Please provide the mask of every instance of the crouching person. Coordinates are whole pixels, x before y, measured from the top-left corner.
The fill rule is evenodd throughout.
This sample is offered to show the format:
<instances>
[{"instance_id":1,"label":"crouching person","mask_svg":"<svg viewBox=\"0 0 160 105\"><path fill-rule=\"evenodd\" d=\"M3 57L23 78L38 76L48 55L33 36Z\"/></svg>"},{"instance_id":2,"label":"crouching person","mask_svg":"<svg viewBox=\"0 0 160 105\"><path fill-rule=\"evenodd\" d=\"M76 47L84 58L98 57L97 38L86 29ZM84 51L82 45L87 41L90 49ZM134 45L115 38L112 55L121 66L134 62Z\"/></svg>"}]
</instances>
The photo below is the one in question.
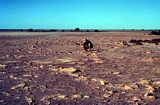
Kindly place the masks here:
<instances>
[{"instance_id":1,"label":"crouching person","mask_svg":"<svg viewBox=\"0 0 160 105\"><path fill-rule=\"evenodd\" d=\"M86 38L83 42L83 49L86 51L90 51L91 48L93 48L93 46L92 42L87 39Z\"/></svg>"}]
</instances>

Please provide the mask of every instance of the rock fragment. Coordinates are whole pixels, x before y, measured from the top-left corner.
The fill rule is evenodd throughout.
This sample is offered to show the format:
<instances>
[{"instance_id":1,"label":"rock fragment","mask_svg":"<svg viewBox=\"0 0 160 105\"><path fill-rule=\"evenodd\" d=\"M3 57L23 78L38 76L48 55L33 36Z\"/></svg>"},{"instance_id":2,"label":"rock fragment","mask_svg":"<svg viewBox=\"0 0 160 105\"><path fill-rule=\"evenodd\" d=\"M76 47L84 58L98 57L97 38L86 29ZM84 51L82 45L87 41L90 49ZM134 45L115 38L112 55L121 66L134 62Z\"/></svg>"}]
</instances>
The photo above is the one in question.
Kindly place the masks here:
<instances>
[{"instance_id":1,"label":"rock fragment","mask_svg":"<svg viewBox=\"0 0 160 105\"><path fill-rule=\"evenodd\" d=\"M82 61L81 61L76 63L80 65L82 65L86 63Z\"/></svg>"},{"instance_id":2,"label":"rock fragment","mask_svg":"<svg viewBox=\"0 0 160 105\"><path fill-rule=\"evenodd\" d=\"M90 98L90 96L86 95L82 97L86 99Z\"/></svg>"},{"instance_id":3,"label":"rock fragment","mask_svg":"<svg viewBox=\"0 0 160 105\"><path fill-rule=\"evenodd\" d=\"M104 80L100 80L100 84L103 85L105 85L106 84Z\"/></svg>"},{"instance_id":4,"label":"rock fragment","mask_svg":"<svg viewBox=\"0 0 160 105\"><path fill-rule=\"evenodd\" d=\"M117 75L121 74L119 73L121 72L115 72L112 74Z\"/></svg>"},{"instance_id":5,"label":"rock fragment","mask_svg":"<svg viewBox=\"0 0 160 105\"><path fill-rule=\"evenodd\" d=\"M2 92L3 95L8 96L12 96L7 92Z\"/></svg>"},{"instance_id":6,"label":"rock fragment","mask_svg":"<svg viewBox=\"0 0 160 105\"><path fill-rule=\"evenodd\" d=\"M22 84L19 84L15 86L14 85L11 89L13 90L19 88L23 88L25 85L25 83L20 83Z\"/></svg>"},{"instance_id":7,"label":"rock fragment","mask_svg":"<svg viewBox=\"0 0 160 105\"><path fill-rule=\"evenodd\" d=\"M103 95L104 98L108 98L108 97L112 96L113 92L114 91L106 91L108 92Z\"/></svg>"},{"instance_id":8,"label":"rock fragment","mask_svg":"<svg viewBox=\"0 0 160 105\"><path fill-rule=\"evenodd\" d=\"M153 85L160 86L160 81L155 81L154 80Z\"/></svg>"},{"instance_id":9,"label":"rock fragment","mask_svg":"<svg viewBox=\"0 0 160 105\"><path fill-rule=\"evenodd\" d=\"M73 100L74 99L82 98L82 95L76 94L71 96Z\"/></svg>"},{"instance_id":10,"label":"rock fragment","mask_svg":"<svg viewBox=\"0 0 160 105\"><path fill-rule=\"evenodd\" d=\"M48 95L43 97L41 100L47 102L48 104L47 100L48 102L48 99L55 99L59 100L63 99L67 99L67 95L61 94L51 94L53 95Z\"/></svg>"},{"instance_id":11,"label":"rock fragment","mask_svg":"<svg viewBox=\"0 0 160 105\"><path fill-rule=\"evenodd\" d=\"M16 81L17 77L16 76L10 75L9 78L11 79L15 79Z\"/></svg>"},{"instance_id":12,"label":"rock fragment","mask_svg":"<svg viewBox=\"0 0 160 105\"><path fill-rule=\"evenodd\" d=\"M155 99L156 98L152 95L154 94L146 93L144 94L144 98L150 100L150 101L154 101Z\"/></svg>"},{"instance_id":13,"label":"rock fragment","mask_svg":"<svg viewBox=\"0 0 160 105\"><path fill-rule=\"evenodd\" d=\"M146 80L141 79L139 83L138 81L137 84L148 85L150 83L148 82L150 81Z\"/></svg>"},{"instance_id":14,"label":"rock fragment","mask_svg":"<svg viewBox=\"0 0 160 105\"><path fill-rule=\"evenodd\" d=\"M29 105L32 103L33 103L33 99L25 96L25 100L29 103Z\"/></svg>"},{"instance_id":15,"label":"rock fragment","mask_svg":"<svg viewBox=\"0 0 160 105\"><path fill-rule=\"evenodd\" d=\"M141 101L141 99L135 96L134 96L132 100L135 101Z\"/></svg>"},{"instance_id":16,"label":"rock fragment","mask_svg":"<svg viewBox=\"0 0 160 105\"><path fill-rule=\"evenodd\" d=\"M40 65L39 68L42 69L45 67L42 65Z\"/></svg>"},{"instance_id":17,"label":"rock fragment","mask_svg":"<svg viewBox=\"0 0 160 105\"><path fill-rule=\"evenodd\" d=\"M131 90L132 88L130 86L124 85L123 88L125 90Z\"/></svg>"},{"instance_id":18,"label":"rock fragment","mask_svg":"<svg viewBox=\"0 0 160 105\"><path fill-rule=\"evenodd\" d=\"M107 82L105 80L97 78L92 78L91 80L95 82L98 82L102 85L106 85Z\"/></svg>"},{"instance_id":19,"label":"rock fragment","mask_svg":"<svg viewBox=\"0 0 160 105\"><path fill-rule=\"evenodd\" d=\"M151 93L151 95L154 91L154 89L150 84L146 89L148 93Z\"/></svg>"},{"instance_id":20,"label":"rock fragment","mask_svg":"<svg viewBox=\"0 0 160 105\"><path fill-rule=\"evenodd\" d=\"M64 68L60 69L60 72L72 73L76 71L77 69L73 67L68 67L70 68Z\"/></svg>"},{"instance_id":21,"label":"rock fragment","mask_svg":"<svg viewBox=\"0 0 160 105\"><path fill-rule=\"evenodd\" d=\"M0 68L6 68L9 67L5 64L0 64Z\"/></svg>"}]
</instances>

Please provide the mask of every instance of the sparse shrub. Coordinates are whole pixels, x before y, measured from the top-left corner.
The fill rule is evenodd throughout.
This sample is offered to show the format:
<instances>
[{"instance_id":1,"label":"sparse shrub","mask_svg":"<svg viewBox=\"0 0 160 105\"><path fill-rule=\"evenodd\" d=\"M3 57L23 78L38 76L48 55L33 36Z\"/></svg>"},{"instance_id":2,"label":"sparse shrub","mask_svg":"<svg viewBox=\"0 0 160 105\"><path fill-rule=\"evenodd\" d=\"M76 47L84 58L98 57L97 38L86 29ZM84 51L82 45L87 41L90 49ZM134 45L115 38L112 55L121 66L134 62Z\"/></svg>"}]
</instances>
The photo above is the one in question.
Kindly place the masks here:
<instances>
[{"instance_id":1,"label":"sparse shrub","mask_svg":"<svg viewBox=\"0 0 160 105\"><path fill-rule=\"evenodd\" d=\"M27 31L32 32L34 30L31 28Z\"/></svg>"},{"instance_id":2,"label":"sparse shrub","mask_svg":"<svg viewBox=\"0 0 160 105\"><path fill-rule=\"evenodd\" d=\"M50 32L56 32L58 30L52 29L51 28Z\"/></svg>"},{"instance_id":3,"label":"sparse shrub","mask_svg":"<svg viewBox=\"0 0 160 105\"><path fill-rule=\"evenodd\" d=\"M95 32L99 32L99 30L94 30Z\"/></svg>"},{"instance_id":4,"label":"sparse shrub","mask_svg":"<svg viewBox=\"0 0 160 105\"><path fill-rule=\"evenodd\" d=\"M81 30L78 28L76 28L75 31L78 32Z\"/></svg>"}]
</instances>

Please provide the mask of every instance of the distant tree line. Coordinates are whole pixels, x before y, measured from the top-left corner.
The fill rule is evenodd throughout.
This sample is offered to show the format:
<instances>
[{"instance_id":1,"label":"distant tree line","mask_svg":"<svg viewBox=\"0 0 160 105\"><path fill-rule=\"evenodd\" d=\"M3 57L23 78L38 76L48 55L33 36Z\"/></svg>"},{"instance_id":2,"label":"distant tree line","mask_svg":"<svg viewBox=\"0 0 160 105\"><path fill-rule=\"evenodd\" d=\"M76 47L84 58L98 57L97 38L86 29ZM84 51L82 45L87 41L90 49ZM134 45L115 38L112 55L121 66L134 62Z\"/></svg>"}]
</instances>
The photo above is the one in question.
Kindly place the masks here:
<instances>
[{"instance_id":1,"label":"distant tree line","mask_svg":"<svg viewBox=\"0 0 160 105\"><path fill-rule=\"evenodd\" d=\"M63 29L63 30L58 30L58 29L50 29L50 30L44 30L44 29L41 30L40 28L39 30L34 30L33 28L30 28L28 29L28 32L109 32L105 30L98 30L98 29L95 29L95 30L82 30L80 28L71 29L71 30L65 30ZM160 35L160 30L152 30L151 33L150 33L151 35ZM131 31L138 31L138 30L135 30L135 29L131 29ZM129 31L129 30L125 30L124 28L122 31ZM145 31L144 29L139 30L139 31ZM113 31L118 31L118 30L113 30ZM120 29L119 31L121 31ZM21 30L22 31L22 30ZM112 31L112 30L111 30Z\"/></svg>"},{"instance_id":2,"label":"distant tree line","mask_svg":"<svg viewBox=\"0 0 160 105\"><path fill-rule=\"evenodd\" d=\"M119 32L124 31L126 32L131 31L150 31L150 33L148 34L155 35L160 35L160 30L155 30L151 29L149 30L141 29L135 30L137 29L82 29L78 28L72 29L36 29L30 28L28 29L0 29L0 32L4 31L9 32L110 32L115 31Z\"/></svg>"}]
</instances>

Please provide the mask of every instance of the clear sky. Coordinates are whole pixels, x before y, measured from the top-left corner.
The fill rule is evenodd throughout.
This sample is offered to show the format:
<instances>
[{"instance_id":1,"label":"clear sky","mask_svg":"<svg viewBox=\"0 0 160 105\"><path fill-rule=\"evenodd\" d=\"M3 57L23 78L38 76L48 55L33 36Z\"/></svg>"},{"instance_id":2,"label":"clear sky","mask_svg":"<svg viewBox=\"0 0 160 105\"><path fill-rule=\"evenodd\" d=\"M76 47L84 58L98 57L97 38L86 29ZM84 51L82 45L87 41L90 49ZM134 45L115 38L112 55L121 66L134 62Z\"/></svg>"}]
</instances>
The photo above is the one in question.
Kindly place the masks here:
<instances>
[{"instance_id":1,"label":"clear sky","mask_svg":"<svg viewBox=\"0 0 160 105\"><path fill-rule=\"evenodd\" d=\"M74 29L78 27L78 28L83 29L160 29L160 0L0 0L0 29L27 29L31 28L36 29Z\"/></svg>"}]
</instances>

